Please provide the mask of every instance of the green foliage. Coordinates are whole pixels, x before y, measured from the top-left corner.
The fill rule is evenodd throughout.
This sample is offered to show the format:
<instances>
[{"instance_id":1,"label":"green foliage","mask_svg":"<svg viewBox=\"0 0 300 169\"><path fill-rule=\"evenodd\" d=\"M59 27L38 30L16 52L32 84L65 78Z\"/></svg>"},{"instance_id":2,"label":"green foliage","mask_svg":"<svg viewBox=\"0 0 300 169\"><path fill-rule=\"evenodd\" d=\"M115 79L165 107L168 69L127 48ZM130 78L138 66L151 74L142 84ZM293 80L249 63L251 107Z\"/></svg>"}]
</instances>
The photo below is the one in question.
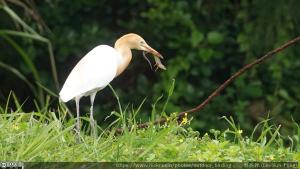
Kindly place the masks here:
<instances>
[{"instance_id":1,"label":"green foliage","mask_svg":"<svg viewBox=\"0 0 300 169\"><path fill-rule=\"evenodd\" d=\"M79 59L88 51L98 44L106 44L113 45L115 40L124 33L133 32L141 34L149 44L162 53L166 59L162 62L167 66L167 71L155 73L150 71L138 52L133 54L136 56L126 72L113 81L113 85L123 103L122 107L126 107L127 103L138 105L146 96L145 105L138 116L144 117L143 121L151 115L151 103L158 100L152 112L152 119L156 118L157 113L163 110L168 114L188 109L197 105L231 75L243 66L273 48L298 35L300 27L299 21L300 13L298 9L300 1L290 1L286 2L278 0L272 1L225 1L221 3L200 0L190 1L151 0L144 1L130 0L121 2L98 0L87 0L65 1L51 0L53 1L35 1L36 9L31 11L38 11L50 31L37 31L43 24L38 20L23 13L24 9L14 4L9 4L10 8L1 7L0 20L1 37L0 42L1 57L0 72L1 79L0 104L6 103L4 98L11 89L16 90L17 95L24 100L32 93L25 90L30 86L34 86L34 97L41 98L38 93L47 88L56 93L55 84L55 65L51 56L51 43L57 64L61 86L70 71ZM299 124L299 98L300 94L299 85L300 71L299 56L300 52L298 47L292 47L262 65L256 67L240 77L203 110L196 115L192 124L192 128L204 131L213 128L225 127L224 123L215 123L216 117L231 115L240 122L241 126L246 132L250 132L254 126L269 114L275 123L284 126L283 134L291 133L293 126L291 115ZM112 94L107 89L98 94L95 104L95 111L104 113L96 113L98 121L103 121L106 115L117 108ZM168 94L160 95L169 89L172 79L176 79L176 85L172 96L168 101L168 107L164 106ZM31 111L34 107L31 96L28 103L23 106ZM17 76L14 77L2 70L7 70ZM24 83L15 83L17 78L22 79ZM7 9L12 9L10 15L7 15ZM47 42L49 49L41 45ZM88 112L87 106L82 112ZM45 55L50 55L48 60ZM14 22L19 23L15 27Z\"/></svg>"},{"instance_id":2,"label":"green foliage","mask_svg":"<svg viewBox=\"0 0 300 169\"><path fill-rule=\"evenodd\" d=\"M253 132L258 132L256 129L262 124L263 130L259 132L259 136L256 140L252 137L246 137L232 118L222 117L228 122L227 124L230 128L222 132L214 129L211 130L212 136L206 133L202 134L194 130L188 125L178 124L175 118L160 126L152 126L146 129L137 130L134 126L129 132L125 127L126 131L120 135L115 134L116 129L123 125L130 126L131 122L139 120L128 114L139 113L140 106L132 112L124 110L116 111L114 118L121 123L112 123L108 128L102 129L99 125L100 135L95 138L89 134L89 129L82 131L80 136L81 142L76 141L77 136L74 130L75 118L66 116L68 110L61 104L55 112L49 110L46 106L43 111L26 113L19 111L8 112L7 107L0 107L0 160L7 161L46 162L50 161L77 162L83 161L116 162L137 162L141 161L146 162L184 162L207 161L211 162L215 161L222 162L255 161L300 161L299 156L299 149L293 149L293 147L285 148L282 143L283 138L279 132L279 127L268 125L270 120L266 120L258 125ZM82 117L81 120L88 122L89 117ZM299 147L299 143L295 142L294 146ZM21 111L21 105L16 105ZM298 136L299 134L299 125L295 123L298 127ZM14 102L19 102L15 97ZM125 116L120 116L121 112Z\"/></svg>"},{"instance_id":3,"label":"green foliage","mask_svg":"<svg viewBox=\"0 0 300 169\"><path fill-rule=\"evenodd\" d=\"M7 41L8 44L12 46L19 55L23 63L31 74L32 74L34 83L29 82L27 78L15 68L5 63L1 63L2 67L16 75L27 84L32 91L35 97L39 102L40 106L44 106L44 94L42 89L38 84L34 88L33 85L42 83L41 79L40 74L37 69L37 66L34 64L32 56L31 56L13 39L9 36L14 36L23 38L27 40L35 40L47 44L48 48L49 54L52 70L53 79L57 87L58 87L57 75L56 70L55 62L52 50L52 44L48 39L43 37L21 19L3 0L0 5L0 9L4 11L11 19L15 24L20 26L21 31L8 30L4 29L0 29L0 37ZM15 4L23 4L22 2Z\"/></svg>"}]
</instances>

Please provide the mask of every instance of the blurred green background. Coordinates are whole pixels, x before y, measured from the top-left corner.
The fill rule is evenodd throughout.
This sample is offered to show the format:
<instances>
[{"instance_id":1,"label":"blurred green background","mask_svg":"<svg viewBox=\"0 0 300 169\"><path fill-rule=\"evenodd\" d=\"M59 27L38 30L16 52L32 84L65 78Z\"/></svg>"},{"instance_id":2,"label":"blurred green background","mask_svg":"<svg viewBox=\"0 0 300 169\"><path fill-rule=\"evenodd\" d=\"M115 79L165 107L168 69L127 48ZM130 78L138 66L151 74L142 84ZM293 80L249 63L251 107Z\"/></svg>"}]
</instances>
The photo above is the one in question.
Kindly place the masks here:
<instances>
[{"instance_id":1,"label":"blurred green background","mask_svg":"<svg viewBox=\"0 0 300 169\"><path fill-rule=\"evenodd\" d=\"M263 55L268 51L299 35L300 27L300 1L295 0L285 1L279 0L267 1L235 0L213 1L195 0L189 1L155 0L142 1L138 0L117 1L99 0L75 0L71 1L55 0L40 1L36 0L2 0L0 14L0 75L0 104L5 106L10 90L14 91L26 112L36 110L37 105L44 106L46 93L42 88L47 88L57 93L54 75L56 69L60 89L69 73L78 61L90 50L97 45L106 44L113 46L115 40L124 34L132 32L139 34L147 41L149 45L158 50L166 58L162 61L167 67L167 71L153 72L143 58L141 52L134 52L134 58L127 70L112 83L125 107L127 105L137 107L145 97L147 99L139 114L145 121L149 116L152 105L159 96L165 95L157 105L157 112L161 110L173 78L176 80L175 89L165 113L178 112L194 107L200 103L223 82L244 65ZM300 94L300 45L296 45L279 54L275 57L247 72L236 80L228 87L203 110L195 115L191 127L203 131L212 128L222 128L224 124L217 117L233 115L244 130L251 130L262 118L271 117L274 123L283 125L284 132L290 132L292 116L299 124ZM107 123L104 119L112 111L117 109L117 104L111 90L107 88L97 94L95 105L96 117L100 124ZM16 36L9 34L6 30L11 30L33 34L49 41L43 42L23 36ZM13 11L35 31L23 27L5 7L9 7ZM81 114L87 113L90 105L89 98L84 98L81 102L82 107ZM56 68L51 64L49 54L49 45L55 59ZM57 98L52 97L50 103L54 110L57 106ZM69 107L74 111L76 106L71 102Z\"/></svg>"}]
</instances>

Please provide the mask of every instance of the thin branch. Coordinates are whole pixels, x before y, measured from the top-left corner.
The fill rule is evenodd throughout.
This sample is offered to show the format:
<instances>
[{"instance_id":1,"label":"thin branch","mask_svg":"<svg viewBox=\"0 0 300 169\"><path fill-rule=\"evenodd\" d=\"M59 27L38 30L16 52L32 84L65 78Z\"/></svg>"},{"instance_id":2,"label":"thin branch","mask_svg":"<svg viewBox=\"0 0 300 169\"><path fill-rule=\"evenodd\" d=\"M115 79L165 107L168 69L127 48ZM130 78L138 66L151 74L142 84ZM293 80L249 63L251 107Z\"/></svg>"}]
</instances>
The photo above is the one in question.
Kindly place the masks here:
<instances>
[{"instance_id":1,"label":"thin branch","mask_svg":"<svg viewBox=\"0 0 300 169\"><path fill-rule=\"evenodd\" d=\"M179 113L178 116L177 120L181 122L182 117L184 117L186 113L190 114L201 111L213 98L219 95L221 91L222 91L231 83L238 77L248 70L252 68L253 66L261 64L263 62L269 58L289 47L295 44L300 41L300 36L297 37L287 42L281 46L270 51L261 57L246 65L235 73L229 78L212 93L208 96L209 97L200 104L194 108L184 111ZM160 118L153 123L156 124L162 124L166 122L166 118ZM137 128L145 128L149 126L149 122L138 124ZM124 131L121 129L117 129L116 133L121 133Z\"/></svg>"}]
</instances>

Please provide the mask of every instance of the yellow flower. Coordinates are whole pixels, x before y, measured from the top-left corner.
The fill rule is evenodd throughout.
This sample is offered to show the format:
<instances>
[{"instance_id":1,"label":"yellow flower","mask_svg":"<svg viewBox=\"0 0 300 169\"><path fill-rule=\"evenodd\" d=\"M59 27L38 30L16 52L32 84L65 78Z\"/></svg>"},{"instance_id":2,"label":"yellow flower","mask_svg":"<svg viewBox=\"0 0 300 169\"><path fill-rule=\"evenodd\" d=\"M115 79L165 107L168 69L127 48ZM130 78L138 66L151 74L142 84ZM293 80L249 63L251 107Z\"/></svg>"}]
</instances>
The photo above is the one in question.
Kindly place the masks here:
<instances>
[{"instance_id":1,"label":"yellow flower","mask_svg":"<svg viewBox=\"0 0 300 169\"><path fill-rule=\"evenodd\" d=\"M188 121L187 117L184 117L181 122L181 123L179 124L184 125L188 123Z\"/></svg>"},{"instance_id":2,"label":"yellow flower","mask_svg":"<svg viewBox=\"0 0 300 169\"><path fill-rule=\"evenodd\" d=\"M19 126L15 124L14 123L12 127L14 130L18 130L19 128Z\"/></svg>"},{"instance_id":3,"label":"yellow flower","mask_svg":"<svg viewBox=\"0 0 300 169\"><path fill-rule=\"evenodd\" d=\"M187 113L185 113L183 118L180 124L183 125L187 124L188 122Z\"/></svg>"},{"instance_id":4,"label":"yellow flower","mask_svg":"<svg viewBox=\"0 0 300 169\"><path fill-rule=\"evenodd\" d=\"M274 155L272 153L269 157L270 160L274 160Z\"/></svg>"},{"instance_id":5,"label":"yellow flower","mask_svg":"<svg viewBox=\"0 0 300 169\"><path fill-rule=\"evenodd\" d=\"M238 133L241 134L243 133L243 130L238 130Z\"/></svg>"}]
</instances>

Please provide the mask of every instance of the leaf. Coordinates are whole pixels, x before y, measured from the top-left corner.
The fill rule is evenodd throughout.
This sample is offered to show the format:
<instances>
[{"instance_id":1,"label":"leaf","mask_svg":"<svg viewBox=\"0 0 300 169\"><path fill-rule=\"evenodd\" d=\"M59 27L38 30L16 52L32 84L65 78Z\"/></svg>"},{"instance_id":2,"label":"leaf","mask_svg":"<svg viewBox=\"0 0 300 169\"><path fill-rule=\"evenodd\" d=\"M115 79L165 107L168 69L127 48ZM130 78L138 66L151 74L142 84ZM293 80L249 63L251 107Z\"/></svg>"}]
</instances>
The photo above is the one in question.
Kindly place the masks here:
<instances>
[{"instance_id":1,"label":"leaf","mask_svg":"<svg viewBox=\"0 0 300 169\"><path fill-rule=\"evenodd\" d=\"M16 13L7 6L3 6L4 11L15 21L24 27L24 29L32 33L37 34L34 30L23 21Z\"/></svg>"},{"instance_id":2,"label":"leaf","mask_svg":"<svg viewBox=\"0 0 300 169\"><path fill-rule=\"evenodd\" d=\"M0 30L0 34L3 34L15 36L19 36L24 38L28 38L40 41L46 43L50 42L49 41L49 40L37 34L32 34L24 32L9 30Z\"/></svg>"},{"instance_id":3,"label":"leaf","mask_svg":"<svg viewBox=\"0 0 300 169\"><path fill-rule=\"evenodd\" d=\"M6 40L14 47L21 57L31 71L36 81L40 82L40 79L39 74L36 68L29 55L17 44L14 40L7 36L2 34L2 35L0 34L5 40Z\"/></svg>"},{"instance_id":4,"label":"leaf","mask_svg":"<svg viewBox=\"0 0 300 169\"><path fill-rule=\"evenodd\" d=\"M246 96L253 97L251 98L256 98L262 96L263 94L263 92L261 88L261 85L257 84L250 84L246 86L245 87L243 90L245 92Z\"/></svg>"},{"instance_id":5,"label":"leaf","mask_svg":"<svg viewBox=\"0 0 300 169\"><path fill-rule=\"evenodd\" d=\"M196 30L194 31L192 31L191 40L192 47L197 47L199 43L203 41L204 37L203 33Z\"/></svg>"},{"instance_id":6,"label":"leaf","mask_svg":"<svg viewBox=\"0 0 300 169\"><path fill-rule=\"evenodd\" d=\"M210 48L204 48L199 51L199 55L204 62L206 62L210 60L210 59L214 54L214 50Z\"/></svg>"},{"instance_id":7,"label":"leaf","mask_svg":"<svg viewBox=\"0 0 300 169\"><path fill-rule=\"evenodd\" d=\"M52 72L53 77L57 90L59 87L59 85L58 80L56 67L55 63L55 59L53 53L52 45L50 41L48 39L41 36L32 28L25 22L11 9L6 5L4 3L3 7L2 5L0 6L15 22L21 24L24 30L24 32L13 31L9 30L3 30L1 34L1 31L0 34L5 35L5 33L10 35L28 37L26 38L30 38L41 41L47 44L48 48L49 55ZM25 32L29 32L30 33L25 33Z\"/></svg>"},{"instance_id":8,"label":"leaf","mask_svg":"<svg viewBox=\"0 0 300 169\"><path fill-rule=\"evenodd\" d=\"M172 79L172 83L168 93L168 96L171 96L173 93L175 86L175 79Z\"/></svg>"},{"instance_id":9,"label":"leaf","mask_svg":"<svg viewBox=\"0 0 300 169\"><path fill-rule=\"evenodd\" d=\"M54 92L50 89L38 82L35 83L50 95L58 98L59 96Z\"/></svg>"},{"instance_id":10,"label":"leaf","mask_svg":"<svg viewBox=\"0 0 300 169\"><path fill-rule=\"evenodd\" d=\"M29 82L29 81L20 71L13 67L7 64L0 61L0 67L1 67L12 73L25 82L29 87L35 96L37 96L37 92L31 82Z\"/></svg>"},{"instance_id":11,"label":"leaf","mask_svg":"<svg viewBox=\"0 0 300 169\"><path fill-rule=\"evenodd\" d=\"M287 100L290 100L291 98L286 90L282 89L280 89L278 93L278 95Z\"/></svg>"},{"instance_id":12,"label":"leaf","mask_svg":"<svg viewBox=\"0 0 300 169\"><path fill-rule=\"evenodd\" d=\"M5 35L18 36L20 37L33 39L47 44L48 48L49 57L50 59L51 69L54 81L57 89L59 88L59 85L58 80L56 67L52 44L48 39L43 37L36 33L32 34L24 32L15 31L9 30L0 30L0 35L2 35L5 39Z\"/></svg>"},{"instance_id":13,"label":"leaf","mask_svg":"<svg viewBox=\"0 0 300 169\"><path fill-rule=\"evenodd\" d=\"M213 44L221 44L219 43L223 42L224 37L223 36L221 33L214 31L210 32L209 32L207 36L208 42L208 43Z\"/></svg>"},{"instance_id":14,"label":"leaf","mask_svg":"<svg viewBox=\"0 0 300 169\"><path fill-rule=\"evenodd\" d=\"M172 83L170 87L168 92L168 96L162 110L162 113L164 113L169 101L169 100L173 93L175 86L175 79L172 79Z\"/></svg>"}]
</instances>

